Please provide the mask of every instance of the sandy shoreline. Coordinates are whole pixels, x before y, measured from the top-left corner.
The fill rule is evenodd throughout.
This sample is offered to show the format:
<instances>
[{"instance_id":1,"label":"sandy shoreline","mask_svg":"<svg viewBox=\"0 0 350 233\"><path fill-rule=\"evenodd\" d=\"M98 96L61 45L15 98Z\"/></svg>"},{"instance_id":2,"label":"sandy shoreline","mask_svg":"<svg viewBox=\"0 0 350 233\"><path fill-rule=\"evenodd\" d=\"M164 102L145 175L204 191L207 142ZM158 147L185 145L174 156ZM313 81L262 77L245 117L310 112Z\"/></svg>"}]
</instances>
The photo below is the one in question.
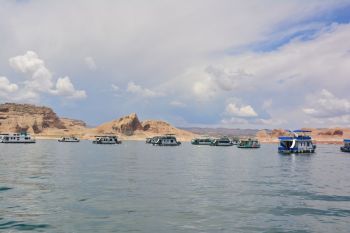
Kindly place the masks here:
<instances>
[{"instance_id":1,"label":"sandy shoreline","mask_svg":"<svg viewBox=\"0 0 350 233\"><path fill-rule=\"evenodd\" d=\"M314 140L316 144L329 145L341 145L343 144L343 140L341 139L338 140ZM46 136L39 135L35 136L35 139L40 140L57 140L61 138L61 137L56 135L50 136ZM123 141L145 141L146 139L147 138L137 137L127 137L123 136L118 138ZM278 144L279 142L278 140L274 140L268 141L264 140L260 140L260 143L263 144ZM91 136L80 137L81 140L89 140L91 141L95 138ZM189 142L192 140L190 139L184 139L178 141L185 142Z\"/></svg>"}]
</instances>

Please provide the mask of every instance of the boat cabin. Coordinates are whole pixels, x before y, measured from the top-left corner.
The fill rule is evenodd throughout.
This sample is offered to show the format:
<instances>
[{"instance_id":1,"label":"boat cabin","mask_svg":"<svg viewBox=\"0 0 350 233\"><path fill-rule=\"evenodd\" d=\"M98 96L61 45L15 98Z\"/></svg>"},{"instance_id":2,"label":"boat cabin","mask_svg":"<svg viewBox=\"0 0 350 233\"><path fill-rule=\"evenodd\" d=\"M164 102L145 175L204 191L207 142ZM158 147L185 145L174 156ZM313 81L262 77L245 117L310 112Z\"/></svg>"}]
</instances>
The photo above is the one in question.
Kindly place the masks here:
<instances>
[{"instance_id":1,"label":"boat cabin","mask_svg":"<svg viewBox=\"0 0 350 233\"><path fill-rule=\"evenodd\" d=\"M154 145L165 146L177 146L181 144L181 142L177 141L177 140L174 134L166 134L166 135L158 137L154 140L152 140L152 144Z\"/></svg>"},{"instance_id":2,"label":"boat cabin","mask_svg":"<svg viewBox=\"0 0 350 233\"><path fill-rule=\"evenodd\" d=\"M95 136L95 140L92 142L95 144L121 144L121 142L122 141L118 140L117 136L111 135L113 136L108 136L102 135L104 136Z\"/></svg>"}]
</instances>

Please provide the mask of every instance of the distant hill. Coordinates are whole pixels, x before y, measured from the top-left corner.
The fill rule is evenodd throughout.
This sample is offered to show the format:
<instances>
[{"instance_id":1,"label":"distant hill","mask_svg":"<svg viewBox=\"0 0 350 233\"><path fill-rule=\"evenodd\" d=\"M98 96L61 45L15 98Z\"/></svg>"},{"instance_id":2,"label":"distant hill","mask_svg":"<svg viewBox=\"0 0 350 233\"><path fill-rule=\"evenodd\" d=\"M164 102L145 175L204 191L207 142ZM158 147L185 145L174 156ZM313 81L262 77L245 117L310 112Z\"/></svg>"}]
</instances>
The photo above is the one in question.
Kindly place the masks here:
<instances>
[{"instance_id":1,"label":"distant hill","mask_svg":"<svg viewBox=\"0 0 350 233\"><path fill-rule=\"evenodd\" d=\"M259 130L257 129L240 129L220 128L209 128L191 127L187 127L185 128L181 128L181 129L189 131L196 134L203 135L207 135L215 137L224 136L230 136L234 137L245 136L255 136Z\"/></svg>"}]
</instances>

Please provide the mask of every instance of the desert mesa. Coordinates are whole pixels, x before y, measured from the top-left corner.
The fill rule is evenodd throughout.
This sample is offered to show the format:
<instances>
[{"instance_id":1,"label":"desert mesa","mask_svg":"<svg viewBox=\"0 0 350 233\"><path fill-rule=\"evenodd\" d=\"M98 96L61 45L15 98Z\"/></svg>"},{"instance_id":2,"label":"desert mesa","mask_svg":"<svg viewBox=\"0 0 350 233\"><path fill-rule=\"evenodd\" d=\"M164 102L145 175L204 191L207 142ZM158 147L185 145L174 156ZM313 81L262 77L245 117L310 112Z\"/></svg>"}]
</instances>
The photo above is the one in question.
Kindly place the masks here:
<instances>
[{"instance_id":1,"label":"desert mesa","mask_svg":"<svg viewBox=\"0 0 350 233\"><path fill-rule=\"evenodd\" d=\"M151 120L139 121L136 113L131 114L109 122L100 125L96 127L88 127L84 121L57 116L57 114L49 107L28 104L6 103L4 104L0 104L0 133L17 132L21 132L25 131L30 133L39 139L56 139L61 137L74 135L83 139L92 139L95 135L113 134L124 140L143 140L148 137L166 134L175 134L179 140L188 141L197 135L188 131L177 128L164 121L158 120Z\"/></svg>"}]
</instances>

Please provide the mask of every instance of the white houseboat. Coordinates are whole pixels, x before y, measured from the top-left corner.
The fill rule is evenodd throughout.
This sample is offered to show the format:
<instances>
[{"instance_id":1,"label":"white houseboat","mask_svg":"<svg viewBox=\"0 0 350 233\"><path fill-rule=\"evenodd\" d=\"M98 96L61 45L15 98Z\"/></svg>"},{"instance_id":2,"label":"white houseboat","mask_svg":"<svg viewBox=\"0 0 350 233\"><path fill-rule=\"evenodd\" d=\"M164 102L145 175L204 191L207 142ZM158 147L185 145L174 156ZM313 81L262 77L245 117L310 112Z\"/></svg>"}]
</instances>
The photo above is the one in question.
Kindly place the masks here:
<instances>
[{"instance_id":1,"label":"white houseboat","mask_svg":"<svg viewBox=\"0 0 350 233\"><path fill-rule=\"evenodd\" d=\"M214 139L211 144L213 146L233 146L233 142L227 137L226 136L218 139Z\"/></svg>"},{"instance_id":2,"label":"white houseboat","mask_svg":"<svg viewBox=\"0 0 350 233\"><path fill-rule=\"evenodd\" d=\"M95 136L95 140L93 140L93 143L96 144L119 144L123 143L119 140L118 140L117 136L108 136L102 135L104 136Z\"/></svg>"},{"instance_id":3,"label":"white houseboat","mask_svg":"<svg viewBox=\"0 0 350 233\"><path fill-rule=\"evenodd\" d=\"M168 135L157 137L152 143L153 145L166 146L177 146L181 145L181 142L177 141L177 140L174 134L166 134Z\"/></svg>"},{"instance_id":4,"label":"white houseboat","mask_svg":"<svg viewBox=\"0 0 350 233\"><path fill-rule=\"evenodd\" d=\"M14 133L0 134L0 143L35 143L36 141L30 134L25 132L20 132L22 133Z\"/></svg>"},{"instance_id":5,"label":"white houseboat","mask_svg":"<svg viewBox=\"0 0 350 233\"><path fill-rule=\"evenodd\" d=\"M279 153L289 154L294 153L314 153L316 148L316 146L313 142L311 136L307 135L312 131L304 130L296 130L292 132L290 132L291 136L285 136L279 137L280 144L279 145L278 149Z\"/></svg>"},{"instance_id":6,"label":"white houseboat","mask_svg":"<svg viewBox=\"0 0 350 233\"><path fill-rule=\"evenodd\" d=\"M213 140L213 139L207 136L202 136L204 137L196 138L195 138L191 140L191 144L196 145L211 145L211 144Z\"/></svg>"},{"instance_id":7,"label":"white houseboat","mask_svg":"<svg viewBox=\"0 0 350 233\"><path fill-rule=\"evenodd\" d=\"M240 141L237 145L238 148L246 148L250 149L249 148L253 149L260 148L260 144L258 140L257 139L247 138L249 139L244 139L240 140Z\"/></svg>"},{"instance_id":8,"label":"white houseboat","mask_svg":"<svg viewBox=\"0 0 350 233\"><path fill-rule=\"evenodd\" d=\"M59 142L80 142L80 141L77 137L73 136L69 137L62 137L62 138L57 141Z\"/></svg>"}]
</instances>

